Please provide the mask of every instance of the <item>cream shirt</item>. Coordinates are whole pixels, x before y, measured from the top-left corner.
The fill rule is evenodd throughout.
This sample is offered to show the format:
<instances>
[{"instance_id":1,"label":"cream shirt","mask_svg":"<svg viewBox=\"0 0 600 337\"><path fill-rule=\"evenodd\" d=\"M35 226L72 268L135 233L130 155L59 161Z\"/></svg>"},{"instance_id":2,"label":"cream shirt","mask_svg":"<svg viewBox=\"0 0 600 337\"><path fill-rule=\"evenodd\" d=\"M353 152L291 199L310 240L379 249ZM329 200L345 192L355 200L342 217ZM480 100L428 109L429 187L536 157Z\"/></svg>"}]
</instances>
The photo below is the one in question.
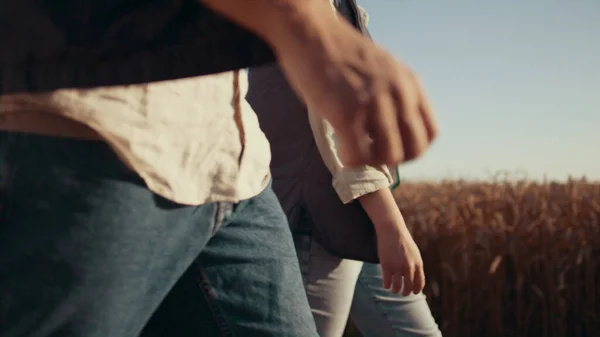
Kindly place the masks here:
<instances>
[{"instance_id":1,"label":"cream shirt","mask_svg":"<svg viewBox=\"0 0 600 337\"><path fill-rule=\"evenodd\" d=\"M390 168L384 165L380 166L364 166L349 168L344 166L338 155L335 133L334 129L328 122L309 110L308 112L309 120L315 141L318 149L325 164L333 176L332 184L338 195L343 203L348 203L360 197L384 188L388 188L396 181L394 176L390 173Z\"/></svg>"},{"instance_id":2,"label":"cream shirt","mask_svg":"<svg viewBox=\"0 0 600 337\"><path fill-rule=\"evenodd\" d=\"M242 98L240 116L236 119L233 99L234 95L234 72L145 84L87 89L65 89L43 94L24 94L0 96L0 124L10 125L30 112L58 114L86 125L98 132L126 163L141 176L152 191L180 204L197 205L216 201L235 202L255 196L267 186L270 178L269 168L270 154L268 142L259 127L255 114L244 99L248 85L246 72L242 70L239 74L239 87Z\"/></svg>"}]
</instances>

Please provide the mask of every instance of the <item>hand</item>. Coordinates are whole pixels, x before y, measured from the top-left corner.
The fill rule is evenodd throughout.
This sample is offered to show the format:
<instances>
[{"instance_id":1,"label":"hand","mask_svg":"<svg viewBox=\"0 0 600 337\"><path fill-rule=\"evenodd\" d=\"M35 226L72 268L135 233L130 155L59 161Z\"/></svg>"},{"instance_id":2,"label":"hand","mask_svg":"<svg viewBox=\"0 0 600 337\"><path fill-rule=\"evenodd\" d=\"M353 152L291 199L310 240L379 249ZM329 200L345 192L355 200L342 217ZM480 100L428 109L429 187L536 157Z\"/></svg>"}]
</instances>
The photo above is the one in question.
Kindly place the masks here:
<instances>
[{"instance_id":1,"label":"hand","mask_svg":"<svg viewBox=\"0 0 600 337\"><path fill-rule=\"evenodd\" d=\"M402 288L402 295L406 296L412 293L417 294L421 292L425 285L425 278L422 258L419 249L408 231L392 230L378 234L378 250L383 276L383 288L390 289L394 293L398 293ZM389 228L404 228L404 223L399 226L389 226Z\"/></svg>"},{"instance_id":2,"label":"hand","mask_svg":"<svg viewBox=\"0 0 600 337\"><path fill-rule=\"evenodd\" d=\"M340 158L346 166L396 164L416 158L426 151L438 132L432 109L415 75L405 66L360 33L345 20L338 18L329 1L321 0L199 0L204 4L257 34L272 46L291 85L312 110L329 121L336 130L340 146Z\"/></svg>"},{"instance_id":3,"label":"hand","mask_svg":"<svg viewBox=\"0 0 600 337\"><path fill-rule=\"evenodd\" d=\"M375 192L361 196L359 200L374 225L377 236L378 253L383 275L383 286L387 289L391 288L392 292L397 293L402 289L403 296L407 296L412 292L416 294L423 290L425 283L425 279L421 254L408 229L391 191L387 188L383 188Z\"/></svg>"},{"instance_id":4,"label":"hand","mask_svg":"<svg viewBox=\"0 0 600 337\"><path fill-rule=\"evenodd\" d=\"M356 30L345 21L329 19L325 28L317 30L321 36L313 38L314 42L300 44L288 41L276 50L280 63L290 83L313 111L329 121L336 131L340 146L340 156L345 165L351 166L364 165L395 164L416 158L426 151L438 132L433 110L418 80L413 72Z\"/></svg>"}]
</instances>

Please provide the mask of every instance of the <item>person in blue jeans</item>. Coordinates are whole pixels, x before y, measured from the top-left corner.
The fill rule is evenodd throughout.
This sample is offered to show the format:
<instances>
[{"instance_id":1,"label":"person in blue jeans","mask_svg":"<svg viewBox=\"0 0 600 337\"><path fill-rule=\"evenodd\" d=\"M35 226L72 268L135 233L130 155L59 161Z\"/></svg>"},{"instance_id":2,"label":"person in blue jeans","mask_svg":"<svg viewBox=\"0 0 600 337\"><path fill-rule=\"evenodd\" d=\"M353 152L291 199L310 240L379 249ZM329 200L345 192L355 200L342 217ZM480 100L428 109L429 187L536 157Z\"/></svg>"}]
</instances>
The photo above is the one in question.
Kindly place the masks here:
<instances>
[{"instance_id":1,"label":"person in blue jeans","mask_svg":"<svg viewBox=\"0 0 600 337\"><path fill-rule=\"evenodd\" d=\"M176 336L317 337L288 224L270 185L270 148L252 109L243 98L247 89L246 67L278 61L305 100L316 106L328 105L327 116L346 139L345 162L356 164L398 162L416 157L426 149L436 128L417 105L408 107L396 102L378 109L379 116L361 116L361 110L347 110L341 93L365 94L362 89L349 86L350 64L362 67L363 81L380 81L382 89L368 92L379 99L406 95L420 101L420 87L403 65L336 18L322 0L151 0L25 1L0 0L0 173L0 337L143 337ZM370 134L385 151L373 155L363 147ZM317 84L340 92L324 98L313 90ZM396 77L380 70L381 61L396 67ZM396 121L395 127L371 127L389 119ZM367 53L377 61L367 65L358 58ZM341 59L330 51L345 50ZM429 133L413 132L415 127Z\"/></svg>"},{"instance_id":2,"label":"person in blue jeans","mask_svg":"<svg viewBox=\"0 0 600 337\"><path fill-rule=\"evenodd\" d=\"M271 189L267 187L256 196L236 203L217 202L196 206L181 205L153 193L139 176L125 166L110 147L102 142L65 139L35 135L0 133L2 181L0 215L0 336L137 336L158 307L154 317L141 336L223 336L229 333L244 336L317 336L302 289L295 253L285 217Z\"/></svg>"},{"instance_id":3,"label":"person in blue jeans","mask_svg":"<svg viewBox=\"0 0 600 337\"><path fill-rule=\"evenodd\" d=\"M257 114L262 128L270 142L273 159L271 163L275 192L283 206L292 229L309 302L321 337L342 337L349 314L364 337L442 337L421 290L424 284L423 268L420 253L407 228L390 191L390 187L398 187L397 167L390 169L384 166L343 167L337 152L335 132L299 100L276 64L251 69L249 74L250 86L247 98ZM376 228L381 265L338 257L324 248L315 232L316 220L344 232L342 216L327 208L326 202L311 202L316 193L325 193L331 183L344 204L359 200ZM366 25L367 15L353 0L333 1L341 14L351 22L359 20L360 26ZM317 165L325 166L332 174L333 181L325 181L315 169ZM305 188L308 180L319 180L323 187Z\"/></svg>"}]
</instances>

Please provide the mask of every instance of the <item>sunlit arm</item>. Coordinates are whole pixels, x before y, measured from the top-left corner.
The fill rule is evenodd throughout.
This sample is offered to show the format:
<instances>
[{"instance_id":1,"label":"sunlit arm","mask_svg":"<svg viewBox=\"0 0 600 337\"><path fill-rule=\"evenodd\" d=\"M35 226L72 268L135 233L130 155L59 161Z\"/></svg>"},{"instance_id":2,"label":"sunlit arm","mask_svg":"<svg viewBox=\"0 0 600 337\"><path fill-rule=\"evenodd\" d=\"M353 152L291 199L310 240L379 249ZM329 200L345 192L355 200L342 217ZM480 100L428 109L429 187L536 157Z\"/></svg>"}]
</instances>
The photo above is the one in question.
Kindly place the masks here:
<instances>
[{"instance_id":1,"label":"sunlit arm","mask_svg":"<svg viewBox=\"0 0 600 337\"><path fill-rule=\"evenodd\" d=\"M378 234L385 233L390 233L390 231L394 231L403 236L410 235L391 191L389 188L383 188L375 192L362 196L358 199L367 214L373 223Z\"/></svg>"},{"instance_id":2,"label":"sunlit arm","mask_svg":"<svg viewBox=\"0 0 600 337\"><path fill-rule=\"evenodd\" d=\"M198 0L203 4L258 35L273 47L275 51L285 48L290 44L296 45L309 42L314 42L322 37L321 32L326 30L327 22L335 18L335 14L331 9L330 1L320 0Z\"/></svg>"}]
</instances>

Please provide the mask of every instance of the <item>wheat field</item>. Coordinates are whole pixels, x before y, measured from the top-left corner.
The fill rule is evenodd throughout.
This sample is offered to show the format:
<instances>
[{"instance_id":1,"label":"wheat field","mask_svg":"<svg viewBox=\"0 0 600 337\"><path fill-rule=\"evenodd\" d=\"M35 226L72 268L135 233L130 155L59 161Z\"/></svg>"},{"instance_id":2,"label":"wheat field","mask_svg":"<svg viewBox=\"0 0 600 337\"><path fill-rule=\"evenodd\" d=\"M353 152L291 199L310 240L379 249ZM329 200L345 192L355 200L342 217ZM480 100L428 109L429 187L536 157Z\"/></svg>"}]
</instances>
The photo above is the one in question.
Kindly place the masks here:
<instances>
[{"instance_id":1,"label":"wheat field","mask_svg":"<svg viewBox=\"0 0 600 337\"><path fill-rule=\"evenodd\" d=\"M422 252L427 275L426 293L431 307L445 337L530 337L584 337L600 336L600 184L579 180L571 180L565 183L544 183L524 181L498 181L494 182L451 181L439 183L403 183L396 196L398 203ZM359 336L350 326L346 336Z\"/></svg>"}]
</instances>

